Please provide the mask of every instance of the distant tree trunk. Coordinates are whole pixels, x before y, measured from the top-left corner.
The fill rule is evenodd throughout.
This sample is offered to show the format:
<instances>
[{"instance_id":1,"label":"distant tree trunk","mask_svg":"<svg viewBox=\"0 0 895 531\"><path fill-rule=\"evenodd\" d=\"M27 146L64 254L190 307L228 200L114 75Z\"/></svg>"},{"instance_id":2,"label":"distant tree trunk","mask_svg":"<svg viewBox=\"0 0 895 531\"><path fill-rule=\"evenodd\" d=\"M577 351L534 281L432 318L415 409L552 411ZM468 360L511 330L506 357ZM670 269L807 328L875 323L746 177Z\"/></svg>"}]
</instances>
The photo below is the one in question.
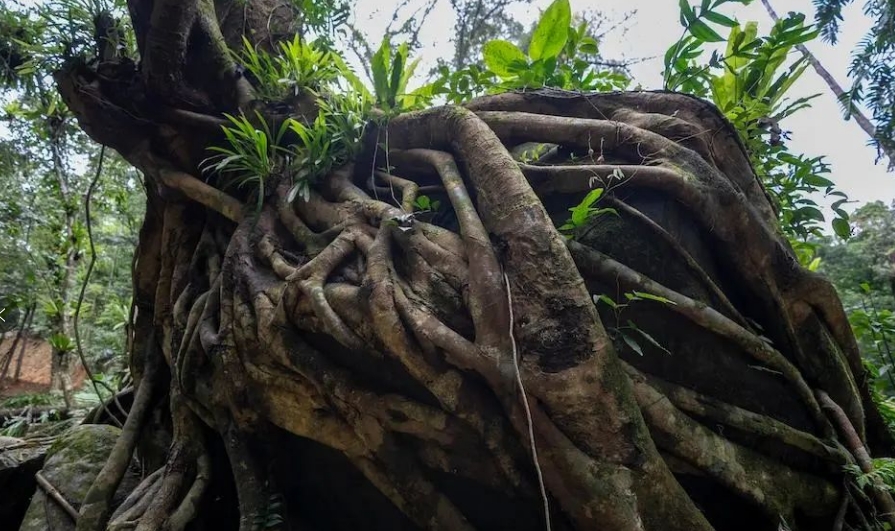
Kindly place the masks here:
<instances>
[{"instance_id":1,"label":"distant tree trunk","mask_svg":"<svg viewBox=\"0 0 895 531\"><path fill-rule=\"evenodd\" d=\"M847 100L847 92L839 84L832 75L806 46L799 44L795 47L807 60L816 72L828 86L833 94L839 102ZM872 139L876 139L876 129L872 122L867 118L859 108L853 106L848 111L848 116L853 117L855 121L868 136ZM771 18L776 22L780 20L779 17L771 5L769 0L761 0ZM879 143L879 147L890 161L890 165L895 164L895 153L888 149L883 145Z\"/></svg>"},{"instance_id":2,"label":"distant tree trunk","mask_svg":"<svg viewBox=\"0 0 895 531\"><path fill-rule=\"evenodd\" d=\"M824 278L799 267L735 132L711 104L679 94L643 92L585 95L546 90L486 97L462 107L441 107L372 124L361 156L314 185L309 201L287 201L292 176L271 177L259 211L249 190L223 191L199 173L208 146L221 142L221 113L253 108L274 116L238 73L225 46L267 38L263 17L231 21L223 33L208 0L130 0L142 61L73 62L56 76L64 99L92 138L115 149L145 174L149 198L136 257L134 338L130 361L135 383L134 404L119 442L80 508L79 531L137 523L136 530L177 529L546 529L563 530L779 530L831 530L875 518L891 521L892 497L871 485L862 491L842 469L853 462L867 471L869 456L891 455L893 443L873 402L855 341L836 293ZM592 219L569 241L556 228L595 186L609 189L605 205L616 211ZM145 480L119 508L110 500L135 450L146 468ZM554 155L524 164L509 154L531 141L559 146ZM437 215L410 212L421 186L444 206ZM223 0L213 5L232 17L276 4L257 1L231 11ZM376 166L387 184L369 181Z\"/></svg>"},{"instance_id":3,"label":"distant tree trunk","mask_svg":"<svg viewBox=\"0 0 895 531\"><path fill-rule=\"evenodd\" d=\"M0 360L0 379L6 379L11 366L13 358L15 358L17 348L22 340L24 333L28 329L35 307L33 305L28 307L22 316L21 323L16 329L16 334L12 343L7 351ZM14 380L18 381L20 363L19 361L16 368Z\"/></svg>"},{"instance_id":4,"label":"distant tree trunk","mask_svg":"<svg viewBox=\"0 0 895 531\"><path fill-rule=\"evenodd\" d=\"M64 337L70 340L73 336L72 318L70 305L73 286L79 258L76 231L76 216L77 210L74 205L75 193L72 189L62 157L61 149L54 137L50 143L52 157L53 173L56 179L60 201L63 206L62 221L62 240L59 246L61 262L53 276L53 287L54 303L58 306L49 318L49 332L51 336ZM51 375L50 390L62 393L66 407L70 408L72 404L71 360L72 352L70 346L53 344L51 356Z\"/></svg>"}]
</instances>

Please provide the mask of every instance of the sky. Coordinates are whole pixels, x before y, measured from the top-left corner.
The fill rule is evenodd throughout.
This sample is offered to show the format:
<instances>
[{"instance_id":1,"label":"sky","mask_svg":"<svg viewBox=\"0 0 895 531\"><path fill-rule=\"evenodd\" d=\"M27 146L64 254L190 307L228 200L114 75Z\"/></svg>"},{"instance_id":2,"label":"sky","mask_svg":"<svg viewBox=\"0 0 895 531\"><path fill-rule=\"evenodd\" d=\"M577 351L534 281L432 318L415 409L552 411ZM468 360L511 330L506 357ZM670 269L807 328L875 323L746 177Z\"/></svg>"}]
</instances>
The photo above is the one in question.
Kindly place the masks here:
<instances>
[{"instance_id":1,"label":"sky","mask_svg":"<svg viewBox=\"0 0 895 531\"><path fill-rule=\"evenodd\" d=\"M793 152L813 156L825 155L832 171L829 178L855 202L848 206L850 211L867 202L881 200L888 204L895 200L895 173L887 172L885 160L875 165L876 150L867 145L867 136L854 121L843 121L838 103L826 85L810 67L791 89L792 99L820 93L810 108L801 111L783 121L782 128L791 132L790 148ZM570 0L573 12L600 10L612 21L623 20L625 13L636 11L626 24L627 32L616 31L607 35L601 43L601 51L606 58L646 58L630 68L634 82L646 89L661 88L662 58L667 48L681 36L682 27L678 23L679 11L677 0ZM865 35L872 22L862 14L863 2L858 1L845 8L839 41L833 46L818 39L807 46L844 87L850 86L847 76L848 65L854 45ZM447 1L440 1L421 32L421 41L427 45L420 51L424 73L438 56L448 57L452 51L450 40L454 25L453 14ZM357 23L375 42L387 23L394 4L358 2ZM751 5L728 4L720 8L721 12L742 22L758 21L760 34L768 32L773 23L759 1L755 0ZM813 21L814 9L810 0L770 0L780 17L790 10L805 13ZM513 12L522 23L531 24L551 0L535 0L531 5L517 7ZM833 200L814 197L821 205L829 205ZM833 219L828 210L826 218Z\"/></svg>"}]
</instances>

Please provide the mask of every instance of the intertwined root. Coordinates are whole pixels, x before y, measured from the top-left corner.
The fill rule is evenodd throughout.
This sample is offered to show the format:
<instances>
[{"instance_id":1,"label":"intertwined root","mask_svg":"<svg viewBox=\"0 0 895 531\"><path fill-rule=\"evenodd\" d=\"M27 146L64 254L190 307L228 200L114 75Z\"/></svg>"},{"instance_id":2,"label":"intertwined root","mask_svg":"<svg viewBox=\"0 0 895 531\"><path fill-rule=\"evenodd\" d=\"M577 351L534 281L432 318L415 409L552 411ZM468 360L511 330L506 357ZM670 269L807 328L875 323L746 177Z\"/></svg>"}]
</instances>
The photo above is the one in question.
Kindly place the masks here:
<instances>
[{"instance_id":1,"label":"intertwined root","mask_svg":"<svg viewBox=\"0 0 895 531\"><path fill-rule=\"evenodd\" d=\"M447 107L399 116L381 126L382 160L359 161L320 182L308 201L287 202L285 183L258 213L245 215L234 208L234 199L180 172L161 172L161 181L195 203L152 200L137 263L138 345L154 342L149 331L158 330L160 349L135 350L169 367L173 441L164 470L154 472L110 518L113 528L182 529L194 518L210 478L208 432L222 439L234 475L243 529L253 529L281 481L255 443L276 427L339 452L417 527L451 530L489 527L474 504L447 486L446 476L528 506L543 502L554 529L714 529L716 513L705 509L705 484L747 504L756 529L785 520L794 529L833 529L833 521L874 513L871 506L842 488L842 465L866 460L867 444L887 445L869 399L858 353L836 296L827 285L798 266L735 135L709 106L684 96L647 93L587 96L556 93L486 97L464 108ZM607 201L617 215L598 217L578 241L567 240L555 228L584 193L596 186L612 188ZM527 142L556 146L537 161L520 162L509 154ZM411 211L422 190L446 204L437 214ZM615 307L598 315L594 294L616 299ZM887 511L892 498L874 488L874 504ZM145 371L139 390L168 375ZM621 308L625 292L650 296ZM644 334L635 354L629 341L634 329ZM109 516L97 517L81 527L99 529Z\"/></svg>"}]
</instances>

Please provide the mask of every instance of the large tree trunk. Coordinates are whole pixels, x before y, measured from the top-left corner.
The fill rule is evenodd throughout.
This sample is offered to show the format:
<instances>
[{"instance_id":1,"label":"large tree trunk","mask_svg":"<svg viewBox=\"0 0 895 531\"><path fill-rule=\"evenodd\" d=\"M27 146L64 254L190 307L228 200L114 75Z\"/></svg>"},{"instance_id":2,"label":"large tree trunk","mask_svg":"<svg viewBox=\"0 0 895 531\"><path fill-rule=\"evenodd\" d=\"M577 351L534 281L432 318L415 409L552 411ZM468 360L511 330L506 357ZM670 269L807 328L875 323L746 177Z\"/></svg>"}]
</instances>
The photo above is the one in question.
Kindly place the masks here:
<instances>
[{"instance_id":1,"label":"large tree trunk","mask_svg":"<svg viewBox=\"0 0 895 531\"><path fill-rule=\"evenodd\" d=\"M549 91L486 97L466 105L402 115L371 131L362 157L319 182L308 201L287 202L288 181L272 184L260 212L246 196L230 196L197 176L206 147L220 141L220 115L249 104L251 89L234 70L223 44L240 42L234 27L263 42L271 1L231 10L218 2L219 25L207 1L131 0L130 6L143 59L73 64L57 76L65 99L92 138L116 149L147 176L148 202L134 272L136 314L130 361L137 392L119 443L81 508L80 531L136 520L140 529L259 529L561 529L650 530L769 529L831 530L891 517L892 497L878 488L859 489L842 469L853 462L867 471L870 455L889 455L893 445L869 393L865 372L839 300L828 282L798 265L733 129L709 103L671 93L573 94ZM600 216L573 242L554 228L593 186L611 187L609 201L618 214ZM125 504L115 510L108 502L135 449L151 473ZM418 186L449 207L435 219L409 214ZM520 163L510 154L531 141L559 147L535 163ZM384 184L368 183L374 167L391 167ZM647 293L627 303L625 293ZM619 306L594 300L603 294Z\"/></svg>"}]
</instances>

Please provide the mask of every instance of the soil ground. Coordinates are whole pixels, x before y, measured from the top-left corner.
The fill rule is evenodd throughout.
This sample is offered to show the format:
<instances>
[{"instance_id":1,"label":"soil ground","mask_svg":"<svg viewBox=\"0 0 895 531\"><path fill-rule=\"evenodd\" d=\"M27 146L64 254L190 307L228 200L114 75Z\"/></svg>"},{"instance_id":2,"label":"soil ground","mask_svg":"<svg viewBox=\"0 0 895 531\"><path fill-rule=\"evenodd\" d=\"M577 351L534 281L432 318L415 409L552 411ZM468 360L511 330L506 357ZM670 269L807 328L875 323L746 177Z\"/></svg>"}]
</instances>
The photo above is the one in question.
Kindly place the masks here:
<instances>
[{"instance_id":1,"label":"soil ground","mask_svg":"<svg viewBox=\"0 0 895 531\"><path fill-rule=\"evenodd\" d=\"M41 393L49 391L52 350L49 343L37 337L27 335L19 344L8 373L8 378L0 379L0 399L30 393ZM83 367L78 362L72 377L72 385L77 389L82 385L86 377ZM14 340L14 333L0 340L0 359L11 347ZM12 380L20 354L22 358L21 369L18 381Z\"/></svg>"}]
</instances>

